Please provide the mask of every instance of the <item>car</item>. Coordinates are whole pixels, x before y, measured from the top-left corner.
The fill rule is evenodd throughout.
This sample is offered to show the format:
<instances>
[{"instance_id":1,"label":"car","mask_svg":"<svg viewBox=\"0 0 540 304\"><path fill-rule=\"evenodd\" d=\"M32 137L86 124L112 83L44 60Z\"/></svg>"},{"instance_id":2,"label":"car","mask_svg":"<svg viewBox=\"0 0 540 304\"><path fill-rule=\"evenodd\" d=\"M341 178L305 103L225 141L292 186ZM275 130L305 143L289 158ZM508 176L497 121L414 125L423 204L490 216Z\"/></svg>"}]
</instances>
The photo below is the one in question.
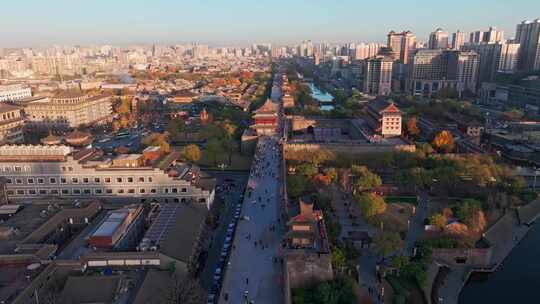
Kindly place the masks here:
<instances>
[{"instance_id":1,"label":"car","mask_svg":"<svg viewBox=\"0 0 540 304\"><path fill-rule=\"evenodd\" d=\"M228 227L229 228L230 228L234 229L235 225L235 223L233 222L229 224Z\"/></svg>"},{"instance_id":2,"label":"car","mask_svg":"<svg viewBox=\"0 0 540 304\"><path fill-rule=\"evenodd\" d=\"M215 304L216 296L215 294L211 293L210 295L209 293L207 300L207 304Z\"/></svg>"},{"instance_id":3,"label":"car","mask_svg":"<svg viewBox=\"0 0 540 304\"><path fill-rule=\"evenodd\" d=\"M225 240L225 242L229 242L232 241L232 236L227 236Z\"/></svg>"}]
</instances>

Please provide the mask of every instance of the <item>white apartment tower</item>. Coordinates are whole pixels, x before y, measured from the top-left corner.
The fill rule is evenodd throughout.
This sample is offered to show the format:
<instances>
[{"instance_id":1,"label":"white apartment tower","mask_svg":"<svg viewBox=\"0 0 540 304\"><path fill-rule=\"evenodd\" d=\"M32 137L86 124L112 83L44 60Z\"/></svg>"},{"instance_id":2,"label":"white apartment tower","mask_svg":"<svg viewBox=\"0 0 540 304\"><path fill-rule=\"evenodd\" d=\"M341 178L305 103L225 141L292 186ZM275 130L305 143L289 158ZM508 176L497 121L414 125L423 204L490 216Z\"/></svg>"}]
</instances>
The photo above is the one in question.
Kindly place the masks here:
<instances>
[{"instance_id":1,"label":"white apartment tower","mask_svg":"<svg viewBox=\"0 0 540 304\"><path fill-rule=\"evenodd\" d=\"M392 71L393 61L391 58L383 56L377 56L366 60L365 64L364 83L364 93L372 95L388 95L391 93L392 75Z\"/></svg>"}]
</instances>

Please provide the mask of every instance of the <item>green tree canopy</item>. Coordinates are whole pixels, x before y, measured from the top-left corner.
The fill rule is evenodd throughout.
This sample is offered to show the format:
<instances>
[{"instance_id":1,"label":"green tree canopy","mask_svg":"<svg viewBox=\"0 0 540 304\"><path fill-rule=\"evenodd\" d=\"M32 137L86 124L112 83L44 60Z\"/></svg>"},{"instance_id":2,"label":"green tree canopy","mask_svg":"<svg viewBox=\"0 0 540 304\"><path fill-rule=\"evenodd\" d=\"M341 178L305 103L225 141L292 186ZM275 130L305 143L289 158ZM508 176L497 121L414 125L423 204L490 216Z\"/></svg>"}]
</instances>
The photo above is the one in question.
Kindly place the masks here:
<instances>
[{"instance_id":1,"label":"green tree canopy","mask_svg":"<svg viewBox=\"0 0 540 304\"><path fill-rule=\"evenodd\" d=\"M215 138L210 138L212 139L209 139L205 147L205 153L208 159L212 161L215 167L217 165L217 161L220 156L224 153L224 150L221 141Z\"/></svg>"},{"instance_id":2,"label":"green tree canopy","mask_svg":"<svg viewBox=\"0 0 540 304\"><path fill-rule=\"evenodd\" d=\"M160 146L160 147L163 151L167 153L170 152L170 146L167 140L168 134L166 133L152 133L142 139L141 143L146 146Z\"/></svg>"},{"instance_id":3,"label":"green tree canopy","mask_svg":"<svg viewBox=\"0 0 540 304\"><path fill-rule=\"evenodd\" d=\"M185 122L180 118L176 118L171 120L170 120L167 125L166 131L170 134L170 137L174 140L175 140L179 139L184 131L185 127Z\"/></svg>"},{"instance_id":4,"label":"green tree canopy","mask_svg":"<svg viewBox=\"0 0 540 304\"><path fill-rule=\"evenodd\" d=\"M386 203L382 197L374 193L362 193L364 194L359 194L354 197L359 206L363 216L367 218L370 218L374 216L385 212L386 208Z\"/></svg>"},{"instance_id":5,"label":"green tree canopy","mask_svg":"<svg viewBox=\"0 0 540 304\"><path fill-rule=\"evenodd\" d=\"M298 174L293 174L295 175L288 175L287 178L287 191L288 195L292 198L297 198L303 195L305 191L307 188L308 181L306 177L302 175Z\"/></svg>"},{"instance_id":6,"label":"green tree canopy","mask_svg":"<svg viewBox=\"0 0 540 304\"><path fill-rule=\"evenodd\" d=\"M436 213L430 217L430 221L431 225L435 226L441 230L443 230L446 226L448 220L445 215L440 213Z\"/></svg>"},{"instance_id":7,"label":"green tree canopy","mask_svg":"<svg viewBox=\"0 0 540 304\"><path fill-rule=\"evenodd\" d=\"M384 231L376 235L373 240L376 249L378 253L385 257L397 251L401 250L402 244L403 243L399 234L399 233L392 231Z\"/></svg>"},{"instance_id":8,"label":"green tree canopy","mask_svg":"<svg viewBox=\"0 0 540 304\"><path fill-rule=\"evenodd\" d=\"M309 177L311 177L317 174L318 170L316 166L310 163L305 163L300 165L296 168L296 172L299 174Z\"/></svg>"},{"instance_id":9,"label":"green tree canopy","mask_svg":"<svg viewBox=\"0 0 540 304\"><path fill-rule=\"evenodd\" d=\"M455 206L452 211L453 211L454 215L458 218L460 222L464 223L469 226L471 223L472 225L473 218L478 212L482 210L481 207L481 202L473 199L464 199L463 202Z\"/></svg>"},{"instance_id":10,"label":"green tree canopy","mask_svg":"<svg viewBox=\"0 0 540 304\"><path fill-rule=\"evenodd\" d=\"M193 144L190 144L183 149L183 155L185 159L192 163L195 163L199 161L201 157L201 152L198 146Z\"/></svg>"},{"instance_id":11,"label":"green tree canopy","mask_svg":"<svg viewBox=\"0 0 540 304\"><path fill-rule=\"evenodd\" d=\"M378 175L373 173L365 166L360 166L354 165L351 167L351 171L354 177L353 189L357 192L361 192L369 190L375 187L379 187L382 183L381 179Z\"/></svg>"}]
</instances>

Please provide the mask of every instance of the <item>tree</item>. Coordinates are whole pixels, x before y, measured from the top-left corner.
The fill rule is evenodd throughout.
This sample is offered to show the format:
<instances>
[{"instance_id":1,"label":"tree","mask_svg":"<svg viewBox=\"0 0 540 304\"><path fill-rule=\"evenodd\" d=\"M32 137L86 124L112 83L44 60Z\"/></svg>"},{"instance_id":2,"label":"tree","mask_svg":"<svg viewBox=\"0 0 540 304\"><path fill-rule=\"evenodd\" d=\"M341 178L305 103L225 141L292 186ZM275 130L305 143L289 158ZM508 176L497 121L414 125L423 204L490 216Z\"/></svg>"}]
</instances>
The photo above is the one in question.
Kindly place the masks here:
<instances>
[{"instance_id":1,"label":"tree","mask_svg":"<svg viewBox=\"0 0 540 304\"><path fill-rule=\"evenodd\" d=\"M357 202L364 217L369 218L374 216L385 212L386 208L386 203L382 197L374 193L366 193L354 196Z\"/></svg>"},{"instance_id":2,"label":"tree","mask_svg":"<svg viewBox=\"0 0 540 304\"><path fill-rule=\"evenodd\" d=\"M335 182L337 178L337 170L334 168L327 168L325 169L324 170L324 174L329 178L331 182Z\"/></svg>"},{"instance_id":3,"label":"tree","mask_svg":"<svg viewBox=\"0 0 540 304\"><path fill-rule=\"evenodd\" d=\"M455 99L459 97L459 93L455 88L445 87L446 88L442 88L436 93L437 98L444 99Z\"/></svg>"},{"instance_id":4,"label":"tree","mask_svg":"<svg viewBox=\"0 0 540 304\"><path fill-rule=\"evenodd\" d=\"M393 267L394 267L400 271L402 269L409 264L409 260L408 256L401 255L397 255L393 257L392 258L391 263Z\"/></svg>"},{"instance_id":5,"label":"tree","mask_svg":"<svg viewBox=\"0 0 540 304\"><path fill-rule=\"evenodd\" d=\"M185 278L179 278L179 275L173 274L173 279L172 285L168 293L166 293L166 299L165 303L170 304L196 304L201 303L206 299L206 294L204 290L200 285L197 280L197 279L189 277Z\"/></svg>"},{"instance_id":6,"label":"tree","mask_svg":"<svg viewBox=\"0 0 540 304\"><path fill-rule=\"evenodd\" d=\"M212 162L216 167L218 158L222 153L223 155L223 149L224 151L222 144L219 140L215 138L212 138L208 140L208 141L205 148L205 155L206 153L208 159L212 161Z\"/></svg>"},{"instance_id":7,"label":"tree","mask_svg":"<svg viewBox=\"0 0 540 304\"><path fill-rule=\"evenodd\" d=\"M411 183L413 183L416 187L420 187L423 188L431 184L432 182L432 176L429 171L421 167L415 167L410 170Z\"/></svg>"},{"instance_id":8,"label":"tree","mask_svg":"<svg viewBox=\"0 0 540 304\"><path fill-rule=\"evenodd\" d=\"M417 118L413 116L414 117L410 117L407 122L407 130L408 134L414 137L418 136L420 133L420 131L417 126Z\"/></svg>"},{"instance_id":9,"label":"tree","mask_svg":"<svg viewBox=\"0 0 540 304\"><path fill-rule=\"evenodd\" d=\"M331 258L333 269L337 271L338 273L342 273L346 265L347 260L346 259L344 252L338 247L337 246L333 246L331 252Z\"/></svg>"},{"instance_id":10,"label":"tree","mask_svg":"<svg viewBox=\"0 0 540 304\"><path fill-rule=\"evenodd\" d=\"M170 146L168 142L167 141L168 134L166 133L152 133L142 139L142 144L146 146L160 146L161 149L166 153L170 152Z\"/></svg>"},{"instance_id":11,"label":"tree","mask_svg":"<svg viewBox=\"0 0 540 304\"><path fill-rule=\"evenodd\" d=\"M172 139L177 140L181 137L185 128L185 122L180 118L177 118L170 120L168 124L167 125L167 129L166 129Z\"/></svg>"},{"instance_id":12,"label":"tree","mask_svg":"<svg viewBox=\"0 0 540 304\"><path fill-rule=\"evenodd\" d=\"M202 128L199 133L202 139L208 140L213 139L221 139L225 137L225 131L220 127L215 124L208 124Z\"/></svg>"},{"instance_id":13,"label":"tree","mask_svg":"<svg viewBox=\"0 0 540 304\"><path fill-rule=\"evenodd\" d=\"M473 225L473 220L476 215L481 211L481 204L479 201L472 199L465 199L462 203L454 207L452 211L459 220L460 222L464 223L469 226Z\"/></svg>"},{"instance_id":14,"label":"tree","mask_svg":"<svg viewBox=\"0 0 540 304\"><path fill-rule=\"evenodd\" d=\"M192 163L195 163L199 161L201 157L201 152L198 146L193 144L190 144L183 149L183 155L185 159Z\"/></svg>"},{"instance_id":15,"label":"tree","mask_svg":"<svg viewBox=\"0 0 540 304\"><path fill-rule=\"evenodd\" d=\"M424 143L426 144L422 144L418 145L416 150L417 154L418 155L423 158L433 154L434 150L432 146L430 144Z\"/></svg>"},{"instance_id":16,"label":"tree","mask_svg":"<svg viewBox=\"0 0 540 304\"><path fill-rule=\"evenodd\" d=\"M225 119L220 125L225 132L225 133L229 138L233 138L234 135L237 129L237 126L231 123L232 122L228 119Z\"/></svg>"},{"instance_id":17,"label":"tree","mask_svg":"<svg viewBox=\"0 0 540 304\"><path fill-rule=\"evenodd\" d=\"M446 216L445 215L440 213L436 213L430 217L430 221L431 225L435 226L441 230L443 230L446 226L448 220Z\"/></svg>"},{"instance_id":18,"label":"tree","mask_svg":"<svg viewBox=\"0 0 540 304\"><path fill-rule=\"evenodd\" d=\"M375 187L379 187L382 183L381 179L378 175L373 173L365 166L359 166L353 165L351 169L352 173L355 178L353 185L353 190L356 192L362 192L371 189Z\"/></svg>"},{"instance_id":19,"label":"tree","mask_svg":"<svg viewBox=\"0 0 540 304\"><path fill-rule=\"evenodd\" d=\"M305 176L298 174L294 174L296 175L288 175L287 178L287 191L288 195L292 198L297 198L303 195L303 194L307 187L307 182L308 182Z\"/></svg>"},{"instance_id":20,"label":"tree","mask_svg":"<svg viewBox=\"0 0 540 304\"><path fill-rule=\"evenodd\" d=\"M436 135L433 141L433 146L439 151L441 151L445 153L448 153L453 151L455 147L454 139L452 135L449 131L445 130L442 131Z\"/></svg>"},{"instance_id":21,"label":"tree","mask_svg":"<svg viewBox=\"0 0 540 304\"><path fill-rule=\"evenodd\" d=\"M228 152L228 164L231 165L232 159L232 154L234 149L236 145L236 143L234 139L234 135L238 127L233 124L227 119L226 118L220 125L224 132L225 136L222 140L224 146Z\"/></svg>"},{"instance_id":22,"label":"tree","mask_svg":"<svg viewBox=\"0 0 540 304\"><path fill-rule=\"evenodd\" d=\"M378 253L385 257L391 254L400 250L402 245L402 241L399 233L392 231L384 231L376 235L375 235L373 240L376 249Z\"/></svg>"},{"instance_id":23,"label":"tree","mask_svg":"<svg viewBox=\"0 0 540 304\"><path fill-rule=\"evenodd\" d=\"M311 177L317 174L318 170L316 166L312 164L308 163L305 163L300 165L296 168L296 172L299 174L309 177Z\"/></svg>"}]
</instances>

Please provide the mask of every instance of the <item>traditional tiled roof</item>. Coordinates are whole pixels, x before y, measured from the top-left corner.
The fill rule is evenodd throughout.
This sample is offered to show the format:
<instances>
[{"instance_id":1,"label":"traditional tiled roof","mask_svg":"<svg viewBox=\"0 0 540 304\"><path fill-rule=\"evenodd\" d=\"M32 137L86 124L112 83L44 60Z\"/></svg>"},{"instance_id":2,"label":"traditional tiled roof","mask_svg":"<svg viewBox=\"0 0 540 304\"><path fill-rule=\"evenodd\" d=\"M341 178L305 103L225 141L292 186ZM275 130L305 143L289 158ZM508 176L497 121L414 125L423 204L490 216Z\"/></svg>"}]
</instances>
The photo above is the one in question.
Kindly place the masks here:
<instances>
[{"instance_id":1,"label":"traditional tiled roof","mask_svg":"<svg viewBox=\"0 0 540 304\"><path fill-rule=\"evenodd\" d=\"M385 109L380 112L382 113L402 113L392 101Z\"/></svg>"},{"instance_id":2,"label":"traditional tiled roof","mask_svg":"<svg viewBox=\"0 0 540 304\"><path fill-rule=\"evenodd\" d=\"M379 100L375 100L368 103L368 107L372 110L380 114L383 113L401 113L401 111L395 105L393 101L388 102L384 100L380 99Z\"/></svg>"},{"instance_id":3,"label":"traditional tiled roof","mask_svg":"<svg viewBox=\"0 0 540 304\"><path fill-rule=\"evenodd\" d=\"M267 99L265 103L259 108L254 112L257 114L277 113L276 105L275 103L270 100L272 99Z\"/></svg>"}]
</instances>

